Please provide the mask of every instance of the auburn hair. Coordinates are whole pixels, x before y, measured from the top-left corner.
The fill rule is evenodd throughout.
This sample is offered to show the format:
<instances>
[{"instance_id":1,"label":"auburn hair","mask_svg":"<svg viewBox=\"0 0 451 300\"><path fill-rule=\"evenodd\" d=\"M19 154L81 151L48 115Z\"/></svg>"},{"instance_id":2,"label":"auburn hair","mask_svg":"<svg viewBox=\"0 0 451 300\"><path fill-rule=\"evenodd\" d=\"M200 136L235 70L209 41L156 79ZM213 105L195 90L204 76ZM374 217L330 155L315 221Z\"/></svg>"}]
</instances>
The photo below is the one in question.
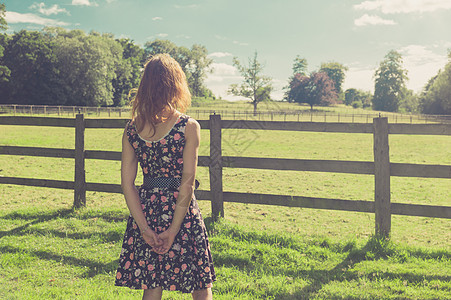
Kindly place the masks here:
<instances>
[{"instance_id":1,"label":"auburn hair","mask_svg":"<svg viewBox=\"0 0 451 300\"><path fill-rule=\"evenodd\" d=\"M167 54L158 54L149 58L145 64L139 88L131 91L135 93L132 103L132 118L138 131L142 131L146 123L149 123L153 129L153 134L155 134L155 125L166 120L168 118L167 114L176 109L184 113L191 103L191 96L185 74L177 61Z\"/></svg>"}]
</instances>

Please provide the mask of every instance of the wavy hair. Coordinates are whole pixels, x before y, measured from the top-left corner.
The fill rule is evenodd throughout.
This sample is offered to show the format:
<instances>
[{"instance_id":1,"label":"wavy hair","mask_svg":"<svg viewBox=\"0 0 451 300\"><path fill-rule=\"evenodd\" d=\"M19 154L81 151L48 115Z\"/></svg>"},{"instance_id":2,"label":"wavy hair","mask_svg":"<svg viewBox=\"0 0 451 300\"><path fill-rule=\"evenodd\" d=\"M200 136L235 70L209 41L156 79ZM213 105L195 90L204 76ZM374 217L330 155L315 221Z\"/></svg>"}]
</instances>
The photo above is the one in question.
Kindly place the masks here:
<instances>
[{"instance_id":1,"label":"wavy hair","mask_svg":"<svg viewBox=\"0 0 451 300\"><path fill-rule=\"evenodd\" d=\"M158 54L151 57L145 64L143 74L140 83L139 88L134 90L135 94L132 103L132 116L138 131L142 131L146 123L149 123L153 129L153 134L155 134L155 125L166 120L168 118L165 114L171 112L174 108L184 113L191 103L191 96L185 74L177 61L167 54Z\"/></svg>"}]
</instances>

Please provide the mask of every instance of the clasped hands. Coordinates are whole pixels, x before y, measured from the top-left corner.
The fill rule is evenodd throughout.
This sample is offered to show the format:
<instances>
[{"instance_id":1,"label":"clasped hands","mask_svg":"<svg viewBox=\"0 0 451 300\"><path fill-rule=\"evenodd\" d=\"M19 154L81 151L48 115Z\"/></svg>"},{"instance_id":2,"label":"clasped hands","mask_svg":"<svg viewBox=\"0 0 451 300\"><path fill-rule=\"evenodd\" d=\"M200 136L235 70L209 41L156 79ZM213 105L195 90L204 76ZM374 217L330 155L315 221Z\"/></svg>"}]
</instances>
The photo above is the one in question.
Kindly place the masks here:
<instances>
[{"instance_id":1,"label":"clasped hands","mask_svg":"<svg viewBox=\"0 0 451 300\"><path fill-rule=\"evenodd\" d=\"M142 236L146 243L151 246L153 251L159 254L163 254L168 252L171 247L178 232L179 231L174 229L170 227L165 231L159 234L154 231L148 227L141 232Z\"/></svg>"}]
</instances>

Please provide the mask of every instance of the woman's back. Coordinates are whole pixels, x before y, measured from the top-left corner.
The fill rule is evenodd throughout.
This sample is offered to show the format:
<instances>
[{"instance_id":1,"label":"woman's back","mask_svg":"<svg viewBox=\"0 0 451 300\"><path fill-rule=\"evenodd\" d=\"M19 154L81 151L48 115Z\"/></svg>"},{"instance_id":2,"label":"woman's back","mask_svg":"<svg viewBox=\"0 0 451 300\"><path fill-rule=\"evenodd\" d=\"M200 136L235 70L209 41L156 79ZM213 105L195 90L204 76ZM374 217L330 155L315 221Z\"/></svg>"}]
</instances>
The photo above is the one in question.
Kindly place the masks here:
<instances>
[{"instance_id":1,"label":"woman's back","mask_svg":"<svg viewBox=\"0 0 451 300\"><path fill-rule=\"evenodd\" d=\"M159 126L155 128L154 138L150 139L150 134L145 135L146 129L151 129L150 126L144 126L144 130L139 133L133 121L129 122L126 127L128 139L134 150L143 172L144 176L157 177L181 177L183 168L183 151L185 143L185 130L189 117L182 114L178 114L171 118L165 122L164 126Z\"/></svg>"}]
</instances>

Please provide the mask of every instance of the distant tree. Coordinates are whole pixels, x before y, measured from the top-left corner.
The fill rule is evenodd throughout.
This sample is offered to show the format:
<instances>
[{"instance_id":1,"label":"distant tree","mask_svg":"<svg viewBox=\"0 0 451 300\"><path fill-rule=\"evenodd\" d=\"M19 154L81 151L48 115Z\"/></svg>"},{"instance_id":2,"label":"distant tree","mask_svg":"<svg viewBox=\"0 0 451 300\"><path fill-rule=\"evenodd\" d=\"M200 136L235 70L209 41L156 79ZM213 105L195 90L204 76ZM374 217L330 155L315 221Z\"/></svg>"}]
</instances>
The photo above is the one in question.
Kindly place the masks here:
<instances>
[{"instance_id":1,"label":"distant tree","mask_svg":"<svg viewBox=\"0 0 451 300\"><path fill-rule=\"evenodd\" d=\"M2 61L10 72L7 81L4 79L0 86L2 94L1 101L5 103L30 104L56 104L58 103L61 90L59 88L61 79L55 67L56 57L53 52L54 44L41 33L36 31L29 31L23 30L10 37L5 49Z\"/></svg>"},{"instance_id":2,"label":"distant tree","mask_svg":"<svg viewBox=\"0 0 451 300\"><path fill-rule=\"evenodd\" d=\"M7 28L7 23L5 17L6 10L5 5L6 4L0 3L0 30L6 30Z\"/></svg>"},{"instance_id":3,"label":"distant tree","mask_svg":"<svg viewBox=\"0 0 451 300\"><path fill-rule=\"evenodd\" d=\"M64 80L64 96L66 105L105 106L113 105L113 82L117 77L116 72L122 62L123 50L120 44L107 35L99 35L95 33L87 35L81 30L75 30L67 31L63 29L56 30L54 53L57 57L57 67L61 76Z\"/></svg>"},{"instance_id":4,"label":"distant tree","mask_svg":"<svg viewBox=\"0 0 451 300\"><path fill-rule=\"evenodd\" d=\"M333 62L322 63L319 72L323 72L327 74L330 79L334 82L334 86L338 94L342 94L342 85L344 81L345 77L345 73L348 69L347 67L337 62Z\"/></svg>"},{"instance_id":5,"label":"distant tree","mask_svg":"<svg viewBox=\"0 0 451 300\"><path fill-rule=\"evenodd\" d=\"M358 90L354 88L350 88L345 91L345 104L347 105L351 105L356 99L358 95Z\"/></svg>"},{"instance_id":6,"label":"distant tree","mask_svg":"<svg viewBox=\"0 0 451 300\"><path fill-rule=\"evenodd\" d=\"M355 106L356 105L352 103L358 102L360 103L359 107L365 107L363 108L370 107L371 105L372 99L372 95L370 92L357 89L353 88L349 88L351 89L347 89L344 93L344 98L346 106L347 105L351 105Z\"/></svg>"},{"instance_id":7,"label":"distant tree","mask_svg":"<svg viewBox=\"0 0 451 300\"><path fill-rule=\"evenodd\" d=\"M389 111L394 112L398 111L400 104L405 96L406 91L407 71L402 66L403 63L401 54L393 50L391 50L386 56L375 73L375 88L373 100L373 108L376 110Z\"/></svg>"},{"instance_id":8,"label":"distant tree","mask_svg":"<svg viewBox=\"0 0 451 300\"><path fill-rule=\"evenodd\" d=\"M297 55L293 62L292 70L293 72L293 76L296 74L302 74L300 75L306 76L308 72L307 69L308 64L306 59L304 58L302 58L298 55Z\"/></svg>"},{"instance_id":9,"label":"distant tree","mask_svg":"<svg viewBox=\"0 0 451 300\"><path fill-rule=\"evenodd\" d=\"M254 115L257 115L257 105L261 102L270 99L270 92L272 91L271 78L262 74L264 66L257 60L257 51L255 51L254 56L247 59L249 64L245 65L241 64L237 57L233 57L233 64L238 70L242 77L244 78L242 84L231 84L227 93L238 96L249 98L254 108Z\"/></svg>"},{"instance_id":10,"label":"distant tree","mask_svg":"<svg viewBox=\"0 0 451 300\"><path fill-rule=\"evenodd\" d=\"M190 76L189 77L189 84L191 91L194 96L203 96L204 90L205 90L204 83L205 78L207 73L211 71L210 67L213 61L212 59L208 58L208 52L205 46L194 44L189 53L189 61L188 68Z\"/></svg>"},{"instance_id":11,"label":"distant tree","mask_svg":"<svg viewBox=\"0 0 451 300\"><path fill-rule=\"evenodd\" d=\"M288 94L288 101L292 102L305 103L309 104L312 110L314 105L325 106L335 104L338 96L333 82L325 72L313 72L310 77L300 74L296 74L290 82L290 88Z\"/></svg>"},{"instance_id":12,"label":"distant tree","mask_svg":"<svg viewBox=\"0 0 451 300\"><path fill-rule=\"evenodd\" d=\"M448 53L448 62L445 66L443 70L439 70L438 74L432 77L428 82L423 91L419 97L420 107L421 112L429 114L447 114L451 115L451 48Z\"/></svg>"},{"instance_id":13,"label":"distant tree","mask_svg":"<svg viewBox=\"0 0 451 300\"><path fill-rule=\"evenodd\" d=\"M128 96L131 89L138 87L142 69L146 59L146 55L144 49L135 44L132 40L128 39L115 39L122 47L122 59L117 66L116 73L116 77L112 83L114 92L113 93L113 106L124 106L128 101Z\"/></svg>"},{"instance_id":14,"label":"distant tree","mask_svg":"<svg viewBox=\"0 0 451 300\"><path fill-rule=\"evenodd\" d=\"M5 65L3 60L4 50L8 42L8 37L6 34L0 33L0 82L8 81L9 80L10 72L9 68ZM0 3L0 30L6 30L7 28L7 23L5 17L5 12L6 12L4 4Z\"/></svg>"},{"instance_id":15,"label":"distant tree","mask_svg":"<svg viewBox=\"0 0 451 300\"><path fill-rule=\"evenodd\" d=\"M400 104L399 110L400 112L409 113L418 113L419 111L419 95L415 94L414 91L406 89L404 98L403 99Z\"/></svg>"}]
</instances>

